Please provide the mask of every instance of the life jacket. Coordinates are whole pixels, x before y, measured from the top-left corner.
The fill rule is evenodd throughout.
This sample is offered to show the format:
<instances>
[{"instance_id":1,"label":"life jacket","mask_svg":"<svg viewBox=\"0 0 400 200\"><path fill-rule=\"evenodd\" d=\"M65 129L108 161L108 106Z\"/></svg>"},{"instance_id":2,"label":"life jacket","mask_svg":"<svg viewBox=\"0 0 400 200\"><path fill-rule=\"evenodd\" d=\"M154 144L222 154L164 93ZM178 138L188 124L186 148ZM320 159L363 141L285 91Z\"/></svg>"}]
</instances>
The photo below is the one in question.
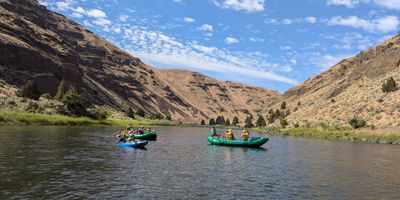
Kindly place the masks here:
<instances>
[{"instance_id":1,"label":"life jacket","mask_svg":"<svg viewBox=\"0 0 400 200\"><path fill-rule=\"evenodd\" d=\"M227 131L226 134L226 138L229 139L233 139L233 135L231 131Z\"/></svg>"},{"instance_id":2,"label":"life jacket","mask_svg":"<svg viewBox=\"0 0 400 200\"><path fill-rule=\"evenodd\" d=\"M249 133L248 132L244 132L244 134L243 132L241 136L243 140L248 140L249 138Z\"/></svg>"}]
</instances>

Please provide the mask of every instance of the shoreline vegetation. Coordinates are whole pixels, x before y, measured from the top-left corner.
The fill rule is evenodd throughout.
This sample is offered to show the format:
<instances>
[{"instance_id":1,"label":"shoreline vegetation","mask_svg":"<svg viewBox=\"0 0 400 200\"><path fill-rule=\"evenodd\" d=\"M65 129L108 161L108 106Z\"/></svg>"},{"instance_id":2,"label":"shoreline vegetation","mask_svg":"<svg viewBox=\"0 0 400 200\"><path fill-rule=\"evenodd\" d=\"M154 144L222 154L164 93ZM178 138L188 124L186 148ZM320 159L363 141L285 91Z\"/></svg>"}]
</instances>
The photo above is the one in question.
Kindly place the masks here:
<instances>
[{"instance_id":1,"label":"shoreline vegetation","mask_svg":"<svg viewBox=\"0 0 400 200\"><path fill-rule=\"evenodd\" d=\"M0 109L0 126L3 124L30 125L44 125L67 126L77 126L100 125L117 125L124 126L128 124L131 124L135 126L141 125L162 126L182 126L180 127L191 125L199 127L214 127L210 125L196 125L162 119L127 119L109 118L101 120L92 119L87 117L76 117L54 114L44 114ZM286 128L269 127L265 128L247 128L247 129L259 132L264 134L286 136L309 138L316 138L332 140L346 140L354 142L362 142L386 144L400 144L400 133L394 130L366 130L360 129L356 130L352 129L330 129L301 127L293 128ZM244 128L236 126L215 125L218 129L225 128L230 128L238 130Z\"/></svg>"},{"instance_id":2,"label":"shoreline vegetation","mask_svg":"<svg viewBox=\"0 0 400 200\"><path fill-rule=\"evenodd\" d=\"M108 118L100 120L96 119L92 119L88 117L74 117L62 115L54 114L28 113L30 112L16 111L4 110L0 109L0 124L12 124L29 125L33 124L40 125L45 125L68 126L75 126L98 125L121 125L126 126L127 124L131 124L135 126L141 125L164 126L184 126L183 122L176 122L167 120L159 119L161 120L153 119L128 119Z\"/></svg>"}]
</instances>

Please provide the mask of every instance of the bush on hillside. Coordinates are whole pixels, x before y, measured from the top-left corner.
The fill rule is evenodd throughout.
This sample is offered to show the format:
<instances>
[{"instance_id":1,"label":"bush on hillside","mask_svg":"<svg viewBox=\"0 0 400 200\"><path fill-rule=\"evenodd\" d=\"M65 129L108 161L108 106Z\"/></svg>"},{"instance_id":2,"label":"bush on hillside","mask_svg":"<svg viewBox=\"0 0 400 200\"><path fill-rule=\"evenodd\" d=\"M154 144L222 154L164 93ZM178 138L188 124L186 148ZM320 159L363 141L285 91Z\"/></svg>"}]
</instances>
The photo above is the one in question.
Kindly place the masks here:
<instances>
[{"instance_id":1,"label":"bush on hillside","mask_svg":"<svg viewBox=\"0 0 400 200\"><path fill-rule=\"evenodd\" d=\"M127 107L125 110L125 112L126 116L130 118L135 119L134 111L133 111L131 107Z\"/></svg>"},{"instance_id":2,"label":"bush on hillside","mask_svg":"<svg viewBox=\"0 0 400 200\"><path fill-rule=\"evenodd\" d=\"M215 125L215 121L214 118L211 118L209 121L209 125Z\"/></svg>"},{"instance_id":3,"label":"bush on hillside","mask_svg":"<svg viewBox=\"0 0 400 200\"><path fill-rule=\"evenodd\" d=\"M60 83L60 85L58 87L56 95L53 97L58 100L62 100L64 96L67 92L69 88L68 88L67 84L63 79Z\"/></svg>"},{"instance_id":4,"label":"bush on hillside","mask_svg":"<svg viewBox=\"0 0 400 200\"><path fill-rule=\"evenodd\" d=\"M366 126L366 121L364 119L354 116L353 118L349 119L348 123L355 129L361 128Z\"/></svg>"},{"instance_id":5,"label":"bush on hillside","mask_svg":"<svg viewBox=\"0 0 400 200\"><path fill-rule=\"evenodd\" d=\"M286 105L287 105L285 101L284 100L281 104L281 109L284 110L286 109Z\"/></svg>"},{"instance_id":6,"label":"bush on hillside","mask_svg":"<svg viewBox=\"0 0 400 200\"><path fill-rule=\"evenodd\" d=\"M234 116L232 121L232 125L235 126L237 126L239 122L239 120L237 116Z\"/></svg>"},{"instance_id":7,"label":"bush on hillside","mask_svg":"<svg viewBox=\"0 0 400 200\"><path fill-rule=\"evenodd\" d=\"M256 121L256 126L259 127L265 127L266 125L266 123L264 117L262 115L258 115L258 117Z\"/></svg>"},{"instance_id":8,"label":"bush on hillside","mask_svg":"<svg viewBox=\"0 0 400 200\"><path fill-rule=\"evenodd\" d=\"M246 116L245 122L245 126L243 127L248 128L253 128L254 126L252 122L253 117L252 116L248 116L247 118Z\"/></svg>"},{"instance_id":9,"label":"bush on hillside","mask_svg":"<svg viewBox=\"0 0 400 200\"><path fill-rule=\"evenodd\" d=\"M34 100L38 100L40 96L41 95L39 90L38 89L37 85L32 80L28 80L17 92L16 95L20 97L33 99Z\"/></svg>"},{"instance_id":10,"label":"bush on hillside","mask_svg":"<svg viewBox=\"0 0 400 200\"><path fill-rule=\"evenodd\" d=\"M388 78L386 82L383 83L382 87L382 91L385 93L393 92L397 90L398 90L398 86L394 79L392 78L394 77L389 77L391 78Z\"/></svg>"},{"instance_id":11,"label":"bush on hillside","mask_svg":"<svg viewBox=\"0 0 400 200\"><path fill-rule=\"evenodd\" d=\"M69 115L78 116L87 116L89 115L85 106L82 98L76 90L71 88L67 91L62 100L62 102L66 107Z\"/></svg>"},{"instance_id":12,"label":"bush on hillside","mask_svg":"<svg viewBox=\"0 0 400 200\"><path fill-rule=\"evenodd\" d=\"M140 109L138 111L137 109L136 115L137 115L141 117L145 117L145 114L144 110Z\"/></svg>"},{"instance_id":13,"label":"bush on hillside","mask_svg":"<svg viewBox=\"0 0 400 200\"><path fill-rule=\"evenodd\" d=\"M280 119L280 124L282 128L287 128L285 127L289 124L288 123L285 117L281 116Z\"/></svg>"},{"instance_id":14,"label":"bush on hillside","mask_svg":"<svg viewBox=\"0 0 400 200\"><path fill-rule=\"evenodd\" d=\"M204 119L202 119L200 125L205 125L205 123Z\"/></svg>"}]
</instances>

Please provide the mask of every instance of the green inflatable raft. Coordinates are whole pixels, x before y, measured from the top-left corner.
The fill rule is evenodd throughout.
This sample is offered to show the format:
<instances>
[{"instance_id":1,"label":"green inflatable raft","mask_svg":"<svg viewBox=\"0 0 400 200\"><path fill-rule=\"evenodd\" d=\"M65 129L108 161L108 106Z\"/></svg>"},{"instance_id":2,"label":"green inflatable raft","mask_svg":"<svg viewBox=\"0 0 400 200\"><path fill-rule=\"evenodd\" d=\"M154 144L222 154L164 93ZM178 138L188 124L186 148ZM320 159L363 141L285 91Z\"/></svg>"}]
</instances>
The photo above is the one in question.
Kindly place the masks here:
<instances>
[{"instance_id":1,"label":"green inflatable raft","mask_svg":"<svg viewBox=\"0 0 400 200\"><path fill-rule=\"evenodd\" d=\"M250 139L246 141L242 140L230 140L222 138L217 138L209 136L208 139L209 142L213 145L233 146L240 147L253 147L253 148L262 146L264 144L269 140L268 138L256 137L250 137Z\"/></svg>"},{"instance_id":2,"label":"green inflatable raft","mask_svg":"<svg viewBox=\"0 0 400 200\"><path fill-rule=\"evenodd\" d=\"M145 132L147 133L134 135L134 139L149 140L156 140L157 136L157 134L155 133L149 132Z\"/></svg>"}]
</instances>

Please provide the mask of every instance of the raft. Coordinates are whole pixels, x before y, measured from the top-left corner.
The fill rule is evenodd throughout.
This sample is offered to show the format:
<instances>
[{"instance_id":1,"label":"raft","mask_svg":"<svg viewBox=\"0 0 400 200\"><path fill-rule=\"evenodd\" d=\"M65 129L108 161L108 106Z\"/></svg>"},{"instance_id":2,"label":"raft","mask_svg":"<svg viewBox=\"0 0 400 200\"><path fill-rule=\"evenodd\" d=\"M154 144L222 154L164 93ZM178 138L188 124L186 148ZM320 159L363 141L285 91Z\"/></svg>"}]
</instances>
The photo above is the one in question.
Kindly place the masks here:
<instances>
[{"instance_id":1,"label":"raft","mask_svg":"<svg viewBox=\"0 0 400 200\"><path fill-rule=\"evenodd\" d=\"M119 142L119 146L122 147L126 147L139 148L143 148L147 145L148 141L142 141L138 142L129 142L123 143L125 142Z\"/></svg>"},{"instance_id":2,"label":"raft","mask_svg":"<svg viewBox=\"0 0 400 200\"><path fill-rule=\"evenodd\" d=\"M240 147L253 147L251 148L259 147L266 143L266 142L270 140L268 138L256 137L249 137L251 138L247 141L241 140L230 140L222 138L216 138L209 136L208 139L209 142L213 145L233 146Z\"/></svg>"},{"instance_id":3,"label":"raft","mask_svg":"<svg viewBox=\"0 0 400 200\"><path fill-rule=\"evenodd\" d=\"M150 140L156 140L157 136L157 134L155 133L148 132L143 134L138 134L134 135L134 139Z\"/></svg>"}]
</instances>

